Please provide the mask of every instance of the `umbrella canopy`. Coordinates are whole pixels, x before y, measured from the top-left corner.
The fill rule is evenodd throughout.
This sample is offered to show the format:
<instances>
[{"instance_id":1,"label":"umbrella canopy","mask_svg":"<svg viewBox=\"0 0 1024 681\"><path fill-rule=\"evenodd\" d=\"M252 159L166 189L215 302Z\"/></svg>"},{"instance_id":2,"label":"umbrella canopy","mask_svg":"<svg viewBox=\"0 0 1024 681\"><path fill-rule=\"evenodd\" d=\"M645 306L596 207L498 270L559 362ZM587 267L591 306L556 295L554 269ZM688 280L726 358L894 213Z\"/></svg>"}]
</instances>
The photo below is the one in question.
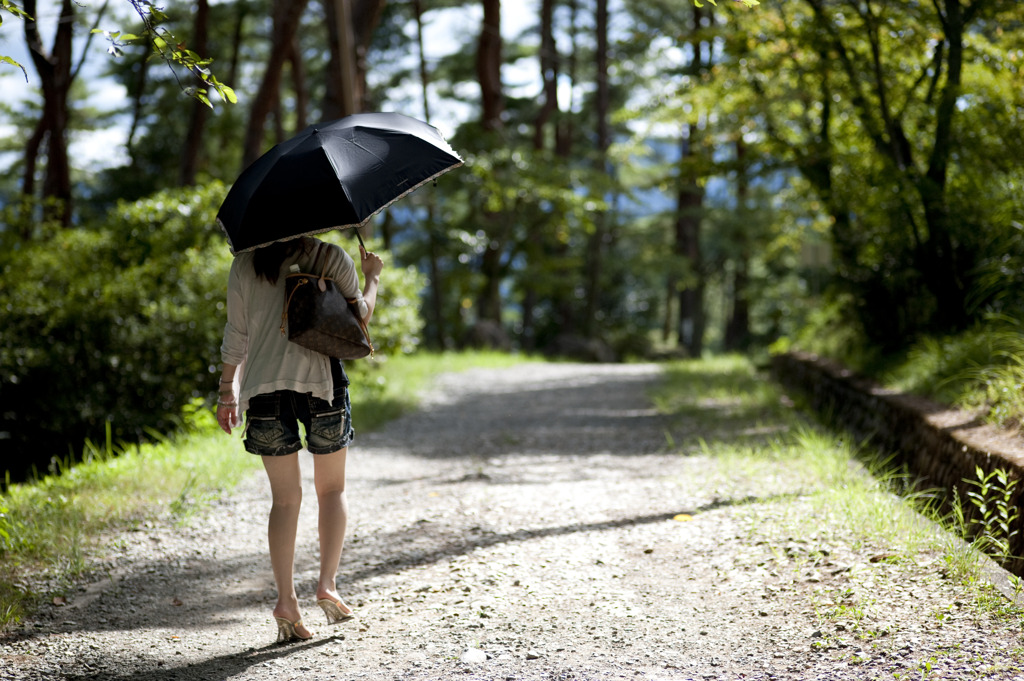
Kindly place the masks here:
<instances>
[{"instance_id":1,"label":"umbrella canopy","mask_svg":"<svg viewBox=\"0 0 1024 681\"><path fill-rule=\"evenodd\" d=\"M461 165L463 161L433 126L413 118L395 113L364 113L310 126L292 138L275 146L244 170L228 193L218 212L217 220L227 236L232 253L251 250L270 243L347 227L358 227L393 202L434 178Z\"/></svg>"}]
</instances>

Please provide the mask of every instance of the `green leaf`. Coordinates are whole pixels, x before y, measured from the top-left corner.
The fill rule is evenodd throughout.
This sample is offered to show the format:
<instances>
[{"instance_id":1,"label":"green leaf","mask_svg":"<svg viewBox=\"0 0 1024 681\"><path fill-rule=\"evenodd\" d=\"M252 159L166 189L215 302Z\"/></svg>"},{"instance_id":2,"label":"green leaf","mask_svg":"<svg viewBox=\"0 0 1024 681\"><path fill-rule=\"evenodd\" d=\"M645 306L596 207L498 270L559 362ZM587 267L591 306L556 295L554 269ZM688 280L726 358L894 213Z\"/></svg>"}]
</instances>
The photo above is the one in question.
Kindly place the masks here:
<instances>
[{"instance_id":1,"label":"green leaf","mask_svg":"<svg viewBox=\"0 0 1024 681\"><path fill-rule=\"evenodd\" d=\"M8 0L0 0L0 9L6 10L12 14L21 18L27 21L34 21L34 18ZM0 23L2 23L2 15L0 15Z\"/></svg>"},{"instance_id":2,"label":"green leaf","mask_svg":"<svg viewBox=\"0 0 1024 681\"><path fill-rule=\"evenodd\" d=\"M0 63L4 63L12 65L17 67L22 70L25 77L26 82L28 82L28 78L27 73L25 69L20 63L9 57L0 55Z\"/></svg>"},{"instance_id":3,"label":"green leaf","mask_svg":"<svg viewBox=\"0 0 1024 681\"><path fill-rule=\"evenodd\" d=\"M237 98L233 89L226 85L218 84L216 86L218 93L231 104L237 103Z\"/></svg>"}]
</instances>

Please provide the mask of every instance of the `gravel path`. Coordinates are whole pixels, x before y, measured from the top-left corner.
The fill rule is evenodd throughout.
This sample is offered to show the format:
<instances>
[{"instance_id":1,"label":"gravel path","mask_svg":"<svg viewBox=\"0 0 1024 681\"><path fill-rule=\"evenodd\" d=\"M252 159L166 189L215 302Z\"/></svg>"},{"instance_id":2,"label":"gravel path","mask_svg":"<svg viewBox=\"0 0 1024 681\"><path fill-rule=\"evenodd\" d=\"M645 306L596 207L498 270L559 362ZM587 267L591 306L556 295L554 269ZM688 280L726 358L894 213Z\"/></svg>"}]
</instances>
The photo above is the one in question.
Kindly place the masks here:
<instances>
[{"instance_id":1,"label":"gravel path","mask_svg":"<svg viewBox=\"0 0 1024 681\"><path fill-rule=\"evenodd\" d=\"M660 375L658 366L553 364L468 372L442 377L421 410L357 440L350 454L350 525L339 587L359 619L329 628L310 598L316 581L315 497L309 484L300 527L297 579L313 641L284 646L274 644L273 590L265 544L266 484L261 472L187 527L153 526L111 540L111 554L98 581L80 588L63 607L48 607L20 633L0 642L0 679L204 680L441 679L549 680L560 679L1024 679L1022 623L1008 619L943 577L941 559L927 555L911 565L890 563L857 537L793 538L771 518L782 503L790 517L805 511L797 480L762 489L722 484L723 471L705 456L668 452L668 422L651 407L645 393ZM699 409L690 424L670 426L700 433ZM806 518L803 526L814 531L824 519Z\"/></svg>"}]
</instances>

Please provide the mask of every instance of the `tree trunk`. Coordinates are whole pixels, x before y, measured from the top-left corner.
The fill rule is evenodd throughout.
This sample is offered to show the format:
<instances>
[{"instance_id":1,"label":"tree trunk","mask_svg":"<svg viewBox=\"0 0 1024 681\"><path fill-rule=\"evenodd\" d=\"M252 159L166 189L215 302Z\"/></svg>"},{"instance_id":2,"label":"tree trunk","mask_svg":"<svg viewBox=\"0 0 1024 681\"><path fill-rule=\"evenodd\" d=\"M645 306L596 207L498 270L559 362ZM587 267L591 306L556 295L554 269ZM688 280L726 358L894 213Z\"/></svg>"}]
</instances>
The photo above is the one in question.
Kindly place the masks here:
<instances>
[{"instance_id":1,"label":"tree trunk","mask_svg":"<svg viewBox=\"0 0 1024 681\"><path fill-rule=\"evenodd\" d=\"M947 52L946 81L939 100L927 171L916 183L923 208L929 236L922 254L920 266L929 288L939 303L936 324L941 331L965 328L968 318L965 285L954 247L946 195L949 160L952 153L952 140L957 101L960 96L964 49L963 40L967 17L959 0L946 0L946 13L942 17L943 28L948 47Z\"/></svg>"},{"instance_id":2,"label":"tree trunk","mask_svg":"<svg viewBox=\"0 0 1024 681\"><path fill-rule=\"evenodd\" d=\"M145 54L139 59L133 85L132 100L132 118L126 142L126 148L129 155L133 155L134 140L142 121L144 114L144 96L146 89L150 61Z\"/></svg>"},{"instance_id":3,"label":"tree trunk","mask_svg":"<svg viewBox=\"0 0 1024 681\"><path fill-rule=\"evenodd\" d=\"M72 44L74 21L74 3L70 0L63 0L52 50L48 54L44 47L35 21L23 21L24 36L40 80L43 96L43 109L35 130L25 149L22 192L34 196L38 160L45 146L46 168L43 178L42 197L51 201L44 207L44 218L56 220L65 227L71 225L72 205L69 156L67 146L68 100L72 79ZM36 0L25 0L24 11L33 17L38 16Z\"/></svg>"},{"instance_id":4,"label":"tree trunk","mask_svg":"<svg viewBox=\"0 0 1024 681\"><path fill-rule=\"evenodd\" d=\"M567 110L570 114L560 118L556 125L556 139L555 143L556 153L559 157L568 158L572 155L572 151L574 132L573 124L574 118L571 114L574 108L574 94L577 77L577 54L578 48L576 40L577 30L577 0L568 0L570 21L569 30L572 40L572 48L567 60L567 71L570 93L570 100L567 104Z\"/></svg>"},{"instance_id":5,"label":"tree trunk","mask_svg":"<svg viewBox=\"0 0 1024 681\"><path fill-rule=\"evenodd\" d=\"M502 129L503 125L504 100L501 80L502 40L500 30L500 0L482 0L484 13L481 33L476 56L476 73L481 90L482 112L482 124L485 129L495 131Z\"/></svg>"},{"instance_id":6,"label":"tree trunk","mask_svg":"<svg viewBox=\"0 0 1024 681\"><path fill-rule=\"evenodd\" d=\"M445 299L441 260L442 255L441 238L435 219L434 193L428 193L427 198L427 209L426 228L428 240L428 259L430 282L429 317L432 322L432 345L437 349L443 349L447 346L444 312ZM423 115L426 122L430 123L429 88L429 73L424 47L422 13L422 0L413 0L417 34L417 44L419 59L419 70L422 98Z\"/></svg>"},{"instance_id":7,"label":"tree trunk","mask_svg":"<svg viewBox=\"0 0 1024 681\"><path fill-rule=\"evenodd\" d=\"M700 357L703 351L703 341L705 326L704 292L705 288L703 256L700 237L704 193L696 171L692 169L692 159L698 148L699 119L685 124L681 138L679 183L677 195L676 238L675 251L688 265L688 274L679 292L678 339L680 345L685 348L691 357ZM704 61L704 43L697 37L709 10L694 6L693 13L692 38L690 42L692 56L691 73L698 75L704 72L708 65Z\"/></svg>"},{"instance_id":8,"label":"tree trunk","mask_svg":"<svg viewBox=\"0 0 1024 681\"><path fill-rule=\"evenodd\" d=\"M179 171L179 184L183 186L191 186L195 184L199 165L204 130L209 116L209 107L200 101L193 101L189 124L184 143ZM209 5L208 0L198 0L193 25L193 43L191 49L201 55L208 54L208 31ZM195 77L194 82L197 87L202 85L202 81Z\"/></svg>"},{"instance_id":9,"label":"tree trunk","mask_svg":"<svg viewBox=\"0 0 1024 681\"><path fill-rule=\"evenodd\" d=\"M478 315L480 319L493 321L500 324L502 320L502 304L500 292L500 284L502 276L501 258L503 250L501 244L496 241L492 240L485 249L482 256L480 269L484 282L477 303Z\"/></svg>"},{"instance_id":10,"label":"tree trunk","mask_svg":"<svg viewBox=\"0 0 1024 681\"><path fill-rule=\"evenodd\" d=\"M263 153L266 121L269 115L276 110L279 98L283 66L292 47L307 0L273 0L273 32L271 49L266 68L256 95L253 99L243 145L242 169L245 169Z\"/></svg>"},{"instance_id":11,"label":"tree trunk","mask_svg":"<svg viewBox=\"0 0 1024 681\"><path fill-rule=\"evenodd\" d=\"M555 155L560 159L571 159L573 150L573 122L574 118L571 114L575 107L574 96L577 79L578 55L580 51L580 45L578 41L578 0L567 0L569 11L569 33L571 37L571 46L566 61L566 68L570 92L570 100L567 104L567 115L556 123ZM554 302L553 307L558 327L563 334L572 335L578 332L577 320L578 314L575 307L575 297L571 288ZM561 241L554 245L555 257L560 260L567 258L570 249L569 242Z\"/></svg>"},{"instance_id":12,"label":"tree trunk","mask_svg":"<svg viewBox=\"0 0 1024 681\"><path fill-rule=\"evenodd\" d=\"M663 343L667 344L671 339L673 327L673 311L677 293L676 289L677 281L674 273L670 272L666 278L665 287L665 296L664 315L662 321L662 325L661 338Z\"/></svg>"},{"instance_id":13,"label":"tree trunk","mask_svg":"<svg viewBox=\"0 0 1024 681\"><path fill-rule=\"evenodd\" d=\"M386 0L324 0L325 17L328 29L330 56L323 108L324 118L329 120L368 109L365 58ZM344 26L350 27L347 33L341 31ZM346 48L342 50L342 44L347 44Z\"/></svg>"},{"instance_id":14,"label":"tree trunk","mask_svg":"<svg viewBox=\"0 0 1024 681\"><path fill-rule=\"evenodd\" d=\"M240 64L241 47L244 39L244 24L250 8L249 3L245 0L237 0L235 4L235 19L232 30L231 55L229 61L228 79L227 83L232 86L236 85L238 81L238 75Z\"/></svg>"},{"instance_id":15,"label":"tree trunk","mask_svg":"<svg viewBox=\"0 0 1024 681\"><path fill-rule=\"evenodd\" d=\"M306 76L306 72L297 35L293 42L291 51L288 58L291 70L291 77L295 101L294 113L295 117L295 130L301 130L308 126L308 117L307 113L310 99Z\"/></svg>"},{"instance_id":16,"label":"tree trunk","mask_svg":"<svg viewBox=\"0 0 1024 681\"><path fill-rule=\"evenodd\" d=\"M735 266L733 274L732 299L731 312L724 331L724 349L728 351L742 351L748 349L751 338L750 330L749 283L749 239L746 231L741 229L737 234L737 253L734 259ZM748 193L747 167L745 160L745 146L741 138L735 142L737 165L737 213L741 218L749 213L747 205Z\"/></svg>"},{"instance_id":17,"label":"tree trunk","mask_svg":"<svg viewBox=\"0 0 1024 681\"><path fill-rule=\"evenodd\" d=\"M596 123L597 142L594 161L597 171L608 173L607 151L610 145L610 129L609 125L610 95L608 59L608 0L597 0L596 13L596 101ZM604 254L605 242L609 229L608 225L609 211L603 210L594 216L594 229L587 242L584 312L582 323L583 333L588 337L594 336Z\"/></svg>"},{"instance_id":18,"label":"tree trunk","mask_svg":"<svg viewBox=\"0 0 1024 681\"><path fill-rule=\"evenodd\" d=\"M549 136L548 132L552 114L558 110L557 91L557 80L559 72L559 57L554 37L554 10L555 0L542 0L540 11L540 43L539 60L543 102L534 121L533 147L536 152L543 152L550 139L557 148L557 118L555 122L555 134ZM522 309L521 346L527 353L536 349L536 334L534 316L538 298L536 290L528 286L523 294ZM551 249L548 240L541 230L533 230L527 238L531 241L526 251L527 268L539 267Z\"/></svg>"},{"instance_id":19,"label":"tree trunk","mask_svg":"<svg viewBox=\"0 0 1024 681\"><path fill-rule=\"evenodd\" d=\"M557 83L559 64L558 54L553 32L553 20L555 0L542 0L540 18L540 48L539 61L541 74L543 102L535 120L533 146L536 151L544 150L546 137L545 129L552 115L558 109L557 92Z\"/></svg>"},{"instance_id":20,"label":"tree trunk","mask_svg":"<svg viewBox=\"0 0 1024 681\"><path fill-rule=\"evenodd\" d=\"M679 312L677 333L679 345L686 349L690 357L698 358L702 355L705 320L703 299L704 295L703 259L700 240L701 214L703 207L703 190L695 177L688 177L685 173L679 179L679 186L677 194L677 213L675 225L675 252L688 265L684 283L679 292ZM696 124L686 125L681 143L681 163L684 168L687 160L692 156L697 130Z\"/></svg>"},{"instance_id":21,"label":"tree trunk","mask_svg":"<svg viewBox=\"0 0 1024 681\"><path fill-rule=\"evenodd\" d=\"M482 0L484 13L476 57L476 72L482 95L482 124L485 130L497 132L502 129L502 115L504 108L503 90L500 75L502 44L500 29L500 0ZM504 249L504 240L494 235L501 227L502 216L485 210L482 218L485 223L484 229L490 236L482 257L480 272L484 279L477 301L477 311L480 319L501 323L502 310L500 294L500 283L502 275L501 259Z\"/></svg>"}]
</instances>

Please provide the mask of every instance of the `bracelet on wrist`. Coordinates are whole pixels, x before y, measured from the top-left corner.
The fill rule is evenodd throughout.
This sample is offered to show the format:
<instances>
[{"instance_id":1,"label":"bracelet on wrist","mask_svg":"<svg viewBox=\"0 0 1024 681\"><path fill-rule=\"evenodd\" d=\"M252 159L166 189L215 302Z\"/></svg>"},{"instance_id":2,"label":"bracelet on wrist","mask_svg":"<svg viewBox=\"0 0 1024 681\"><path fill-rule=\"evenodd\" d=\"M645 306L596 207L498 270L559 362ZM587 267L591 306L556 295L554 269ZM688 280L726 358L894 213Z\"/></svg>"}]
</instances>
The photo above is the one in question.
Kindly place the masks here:
<instances>
[{"instance_id":1,"label":"bracelet on wrist","mask_svg":"<svg viewBox=\"0 0 1024 681\"><path fill-rule=\"evenodd\" d=\"M218 400L217 405L220 407L224 407L231 408L236 407L238 406L237 402L223 402Z\"/></svg>"}]
</instances>

